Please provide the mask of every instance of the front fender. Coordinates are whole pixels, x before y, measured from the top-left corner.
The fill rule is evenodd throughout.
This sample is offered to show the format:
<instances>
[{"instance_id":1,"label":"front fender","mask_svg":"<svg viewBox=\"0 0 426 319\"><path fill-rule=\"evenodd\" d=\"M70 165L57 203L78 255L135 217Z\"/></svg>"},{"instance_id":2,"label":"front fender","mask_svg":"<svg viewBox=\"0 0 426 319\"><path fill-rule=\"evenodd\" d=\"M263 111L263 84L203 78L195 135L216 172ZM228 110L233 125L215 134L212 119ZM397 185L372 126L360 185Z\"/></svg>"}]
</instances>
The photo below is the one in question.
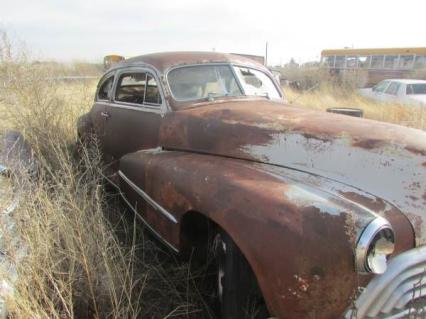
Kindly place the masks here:
<instances>
[{"instance_id":1,"label":"front fender","mask_svg":"<svg viewBox=\"0 0 426 319\"><path fill-rule=\"evenodd\" d=\"M350 299L362 283L354 270L354 248L360 232L376 216L373 212L348 200L308 185L294 179L268 172L260 165L247 161L192 153L150 150L125 155L120 161L120 171L131 180L153 200L176 218L177 224L168 223L166 219L160 218L146 206L138 201L137 205L147 212L146 218L154 222L156 231L173 246L179 248L180 232L179 222L188 211L201 212L223 228L233 239L245 256L252 267L271 313L281 318L305 318L311 315L316 318L335 318L340 316L350 303ZM127 197L128 187L122 180L120 184Z\"/></svg>"}]
</instances>

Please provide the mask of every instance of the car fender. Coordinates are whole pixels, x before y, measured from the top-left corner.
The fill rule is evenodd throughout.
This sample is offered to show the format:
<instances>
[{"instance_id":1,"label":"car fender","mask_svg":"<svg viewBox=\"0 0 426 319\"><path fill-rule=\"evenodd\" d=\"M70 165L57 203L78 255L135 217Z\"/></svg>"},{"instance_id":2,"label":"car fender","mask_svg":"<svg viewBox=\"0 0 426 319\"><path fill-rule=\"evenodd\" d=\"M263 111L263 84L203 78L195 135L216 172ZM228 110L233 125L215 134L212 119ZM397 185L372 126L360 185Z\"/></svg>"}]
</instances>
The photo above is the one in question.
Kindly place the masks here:
<instances>
[{"instance_id":1,"label":"car fender","mask_svg":"<svg viewBox=\"0 0 426 319\"><path fill-rule=\"evenodd\" d=\"M285 313L290 318L305 318L309 313L321 317L338 317L348 306L351 298L363 280L359 279L354 269L354 248L361 230L375 217L374 213L351 202L291 179L271 174L253 162L193 153L168 151L157 149L128 154L120 160L120 173L126 180L120 179L120 187L129 202L139 207L138 212L144 215L156 232L173 247L180 250L180 222L187 212L196 211L202 213L226 231L242 251L254 272L271 313L281 316ZM129 186L129 181L135 185L155 203L174 217L175 222L144 204L133 187Z\"/></svg>"}]
</instances>

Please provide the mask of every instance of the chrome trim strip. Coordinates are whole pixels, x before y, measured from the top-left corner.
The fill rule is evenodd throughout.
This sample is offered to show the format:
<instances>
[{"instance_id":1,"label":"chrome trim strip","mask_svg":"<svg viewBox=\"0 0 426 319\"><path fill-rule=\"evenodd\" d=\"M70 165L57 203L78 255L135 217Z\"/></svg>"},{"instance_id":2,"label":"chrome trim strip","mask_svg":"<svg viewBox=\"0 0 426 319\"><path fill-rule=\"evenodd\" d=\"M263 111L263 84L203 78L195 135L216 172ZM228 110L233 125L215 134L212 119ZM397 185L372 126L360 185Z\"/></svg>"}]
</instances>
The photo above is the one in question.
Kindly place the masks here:
<instances>
[{"instance_id":1,"label":"chrome trim strip","mask_svg":"<svg viewBox=\"0 0 426 319\"><path fill-rule=\"evenodd\" d=\"M170 243L164 239L161 235L152 228L149 224L137 211L130 203L123 193L124 192L120 192L120 194L123 199L129 207L135 214L144 224L149 230L151 232L163 243L177 253L179 253L179 250Z\"/></svg>"},{"instance_id":2,"label":"chrome trim strip","mask_svg":"<svg viewBox=\"0 0 426 319\"><path fill-rule=\"evenodd\" d=\"M368 268L367 270L366 263L367 253L372 240L373 240L377 233L383 229L388 228L392 230L390 223L385 219L379 216L374 219L373 221L368 224L362 233L357 243L355 253L355 262L356 270L361 273L369 273Z\"/></svg>"},{"instance_id":3,"label":"chrome trim strip","mask_svg":"<svg viewBox=\"0 0 426 319\"><path fill-rule=\"evenodd\" d=\"M109 102L102 101L98 101L97 104L99 104L115 108L132 110L136 111L145 112L150 112L158 114L162 114L162 112L161 108L157 107L150 107L145 105L133 106L129 102L129 105L119 104L117 104Z\"/></svg>"},{"instance_id":4,"label":"chrome trim strip","mask_svg":"<svg viewBox=\"0 0 426 319\"><path fill-rule=\"evenodd\" d=\"M146 193L135 184L120 170L119 169L118 173L121 178L130 186L131 186L136 193L146 200L146 202L150 204L153 208L157 210L161 213L168 219L174 223L177 224L178 222L175 217L166 210L156 202Z\"/></svg>"}]
</instances>

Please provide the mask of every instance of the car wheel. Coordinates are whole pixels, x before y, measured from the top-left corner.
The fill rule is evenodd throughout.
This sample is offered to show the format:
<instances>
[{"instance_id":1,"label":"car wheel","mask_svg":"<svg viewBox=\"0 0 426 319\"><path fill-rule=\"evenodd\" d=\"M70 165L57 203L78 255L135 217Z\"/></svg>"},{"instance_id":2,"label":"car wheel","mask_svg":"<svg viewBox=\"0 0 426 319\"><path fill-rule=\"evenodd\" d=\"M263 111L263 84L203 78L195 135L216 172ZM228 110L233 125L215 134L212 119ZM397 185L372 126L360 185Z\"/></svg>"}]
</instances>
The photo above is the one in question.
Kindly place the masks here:
<instances>
[{"instance_id":1,"label":"car wheel","mask_svg":"<svg viewBox=\"0 0 426 319\"><path fill-rule=\"evenodd\" d=\"M244 318L263 319L268 318L269 316L257 285L255 277L248 263L239 249L227 233L220 231L215 234L213 241L213 252L215 257L216 275L216 282L217 306L218 317L224 319L240 319Z\"/></svg>"}]
</instances>

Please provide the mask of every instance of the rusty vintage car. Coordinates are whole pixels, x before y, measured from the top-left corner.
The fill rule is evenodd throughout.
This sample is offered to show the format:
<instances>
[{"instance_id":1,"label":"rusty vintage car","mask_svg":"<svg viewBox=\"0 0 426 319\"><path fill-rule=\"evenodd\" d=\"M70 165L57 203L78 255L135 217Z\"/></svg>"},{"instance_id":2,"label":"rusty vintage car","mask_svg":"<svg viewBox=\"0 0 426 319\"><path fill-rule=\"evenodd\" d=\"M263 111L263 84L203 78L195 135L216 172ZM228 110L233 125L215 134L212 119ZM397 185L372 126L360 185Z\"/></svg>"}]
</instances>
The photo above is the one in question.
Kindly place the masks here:
<instances>
[{"instance_id":1,"label":"rusty vintage car","mask_svg":"<svg viewBox=\"0 0 426 319\"><path fill-rule=\"evenodd\" d=\"M144 55L123 61L107 71L99 83L93 108L78 121L78 136L83 143L94 133L112 172L109 178L118 185L126 202L154 234L173 250L186 256L194 246L199 253L212 246L216 260L219 318L242 318L246 301L257 288L270 316L281 318L396 318L425 312L423 300L426 294L426 132L390 124L299 108L286 104L283 92L265 67L245 57L216 53L176 52Z\"/></svg>"}]
</instances>

